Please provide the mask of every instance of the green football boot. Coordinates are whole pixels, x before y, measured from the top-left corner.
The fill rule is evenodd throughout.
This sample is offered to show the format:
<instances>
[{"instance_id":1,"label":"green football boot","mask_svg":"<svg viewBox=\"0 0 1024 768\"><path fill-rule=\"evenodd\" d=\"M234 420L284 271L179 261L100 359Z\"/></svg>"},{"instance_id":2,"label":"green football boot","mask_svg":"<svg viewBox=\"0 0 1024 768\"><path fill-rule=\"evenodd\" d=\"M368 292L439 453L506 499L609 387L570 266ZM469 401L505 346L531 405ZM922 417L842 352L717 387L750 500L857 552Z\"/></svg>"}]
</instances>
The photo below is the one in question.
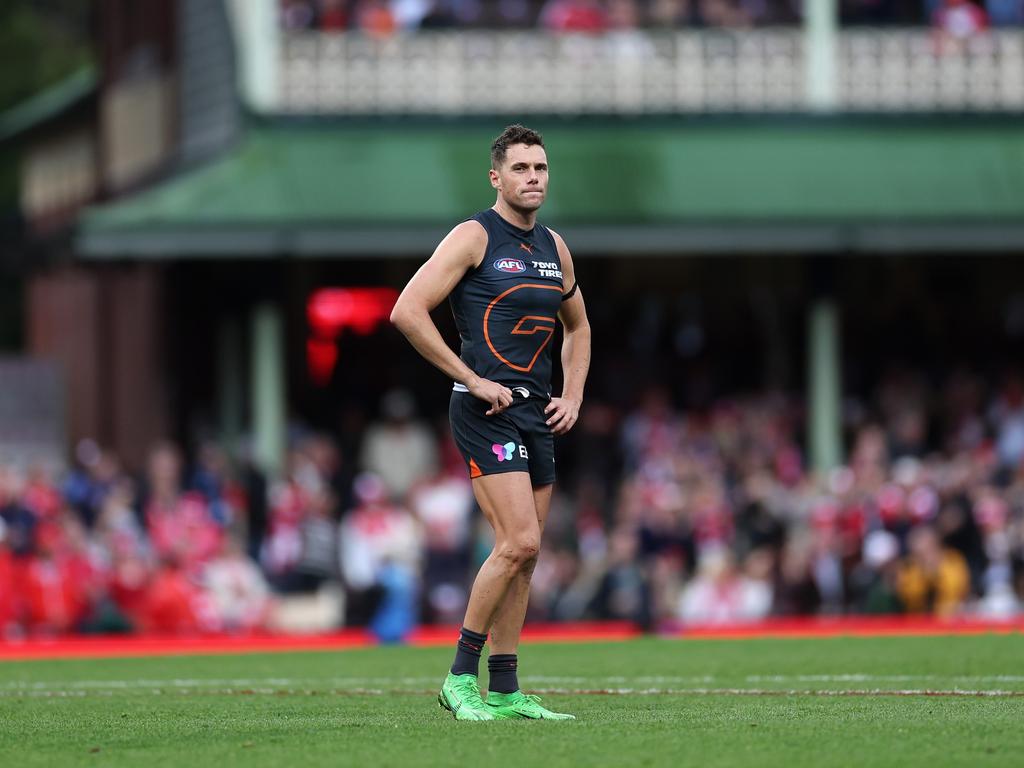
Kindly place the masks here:
<instances>
[{"instance_id":1,"label":"green football boot","mask_svg":"<svg viewBox=\"0 0 1024 768\"><path fill-rule=\"evenodd\" d=\"M518 718L552 720L575 720L575 715L554 712L541 705L539 696L526 694L518 690L510 694L489 692L486 704L488 708L492 710L496 719L505 719Z\"/></svg>"},{"instance_id":2,"label":"green football boot","mask_svg":"<svg viewBox=\"0 0 1024 768\"><path fill-rule=\"evenodd\" d=\"M455 675L448 673L437 699L439 706L451 712L455 720L479 721L496 719L494 713L484 702L480 694L477 676L470 674Z\"/></svg>"}]
</instances>

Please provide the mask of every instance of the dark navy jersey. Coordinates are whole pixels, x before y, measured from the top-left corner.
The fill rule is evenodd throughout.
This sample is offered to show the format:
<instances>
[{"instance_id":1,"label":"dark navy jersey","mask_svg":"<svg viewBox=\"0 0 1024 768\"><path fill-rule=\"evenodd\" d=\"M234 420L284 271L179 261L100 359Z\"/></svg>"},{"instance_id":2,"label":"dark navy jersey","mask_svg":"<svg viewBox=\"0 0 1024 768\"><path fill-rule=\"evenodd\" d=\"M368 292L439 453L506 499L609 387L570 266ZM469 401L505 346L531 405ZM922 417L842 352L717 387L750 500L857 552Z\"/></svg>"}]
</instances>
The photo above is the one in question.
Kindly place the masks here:
<instances>
[{"instance_id":1,"label":"dark navy jersey","mask_svg":"<svg viewBox=\"0 0 1024 768\"><path fill-rule=\"evenodd\" d=\"M461 340L461 358L475 374L512 388L524 387L535 396L550 397L552 365L551 343L561 302L563 287L561 265L554 239L547 227L536 224L533 229L523 230L506 221L492 208L471 217L485 228L488 238L485 254L479 266L468 271L450 294L449 299Z\"/></svg>"}]
</instances>

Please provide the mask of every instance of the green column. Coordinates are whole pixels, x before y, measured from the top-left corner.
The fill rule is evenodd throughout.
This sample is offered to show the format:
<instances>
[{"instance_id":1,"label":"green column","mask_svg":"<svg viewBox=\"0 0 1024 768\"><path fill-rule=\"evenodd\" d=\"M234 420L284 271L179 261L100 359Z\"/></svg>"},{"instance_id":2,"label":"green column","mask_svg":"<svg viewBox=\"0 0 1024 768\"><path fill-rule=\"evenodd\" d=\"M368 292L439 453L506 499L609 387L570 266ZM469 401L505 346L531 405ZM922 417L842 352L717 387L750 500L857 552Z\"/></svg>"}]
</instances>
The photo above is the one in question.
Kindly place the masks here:
<instances>
[{"instance_id":1,"label":"green column","mask_svg":"<svg viewBox=\"0 0 1024 768\"><path fill-rule=\"evenodd\" d=\"M841 428L841 396L840 343L837 308L832 300L818 300L811 308L809 316L809 354L808 358L809 406L808 438L811 468L817 472L825 472L839 465L842 461Z\"/></svg>"},{"instance_id":2,"label":"green column","mask_svg":"<svg viewBox=\"0 0 1024 768\"><path fill-rule=\"evenodd\" d=\"M838 105L839 88L837 62L838 0L806 0L804 7L804 51L806 107L813 111L834 111Z\"/></svg>"},{"instance_id":3,"label":"green column","mask_svg":"<svg viewBox=\"0 0 1024 768\"><path fill-rule=\"evenodd\" d=\"M286 447L286 407L283 330L283 323L280 310L272 304L261 304L252 313L251 360L252 426L254 456L257 464L270 475L277 475L283 470Z\"/></svg>"}]
</instances>

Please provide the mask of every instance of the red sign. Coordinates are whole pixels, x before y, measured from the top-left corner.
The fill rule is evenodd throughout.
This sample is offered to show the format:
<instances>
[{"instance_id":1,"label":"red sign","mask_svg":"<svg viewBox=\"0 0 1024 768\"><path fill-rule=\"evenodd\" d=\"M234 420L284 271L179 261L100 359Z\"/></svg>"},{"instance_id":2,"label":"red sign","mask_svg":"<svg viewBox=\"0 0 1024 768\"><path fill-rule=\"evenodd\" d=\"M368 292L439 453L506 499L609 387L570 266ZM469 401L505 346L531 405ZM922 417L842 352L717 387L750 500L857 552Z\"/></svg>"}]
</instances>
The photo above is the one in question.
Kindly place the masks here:
<instances>
[{"instance_id":1,"label":"red sign","mask_svg":"<svg viewBox=\"0 0 1024 768\"><path fill-rule=\"evenodd\" d=\"M368 335L376 331L382 323L387 323L399 293L395 289L387 287L361 287L357 288L325 288L314 291L307 304L307 317L311 330L311 335L307 342L307 362L310 375L315 383L322 386L329 382L338 359L337 339L344 330L349 329L359 335Z\"/></svg>"}]
</instances>

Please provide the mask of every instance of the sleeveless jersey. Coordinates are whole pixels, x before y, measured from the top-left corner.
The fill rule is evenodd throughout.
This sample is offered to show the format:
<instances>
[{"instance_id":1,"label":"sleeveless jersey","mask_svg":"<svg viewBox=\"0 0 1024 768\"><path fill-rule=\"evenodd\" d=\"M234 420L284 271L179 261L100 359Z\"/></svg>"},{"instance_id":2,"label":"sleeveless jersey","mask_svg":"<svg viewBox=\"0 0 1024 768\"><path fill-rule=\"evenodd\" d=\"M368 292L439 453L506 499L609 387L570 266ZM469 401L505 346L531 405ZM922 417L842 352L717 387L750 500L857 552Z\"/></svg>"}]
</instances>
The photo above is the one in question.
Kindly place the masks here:
<instances>
[{"instance_id":1,"label":"sleeveless jersey","mask_svg":"<svg viewBox=\"0 0 1024 768\"><path fill-rule=\"evenodd\" d=\"M511 388L524 387L533 395L549 398L552 372L551 347L563 290L561 266L554 239L547 227L537 224L530 230L522 230L507 222L492 208L471 217L485 228L488 238L485 255L479 266L467 272L451 293L449 299L461 340L461 359L476 374ZM465 391L458 383L455 390Z\"/></svg>"}]
</instances>

